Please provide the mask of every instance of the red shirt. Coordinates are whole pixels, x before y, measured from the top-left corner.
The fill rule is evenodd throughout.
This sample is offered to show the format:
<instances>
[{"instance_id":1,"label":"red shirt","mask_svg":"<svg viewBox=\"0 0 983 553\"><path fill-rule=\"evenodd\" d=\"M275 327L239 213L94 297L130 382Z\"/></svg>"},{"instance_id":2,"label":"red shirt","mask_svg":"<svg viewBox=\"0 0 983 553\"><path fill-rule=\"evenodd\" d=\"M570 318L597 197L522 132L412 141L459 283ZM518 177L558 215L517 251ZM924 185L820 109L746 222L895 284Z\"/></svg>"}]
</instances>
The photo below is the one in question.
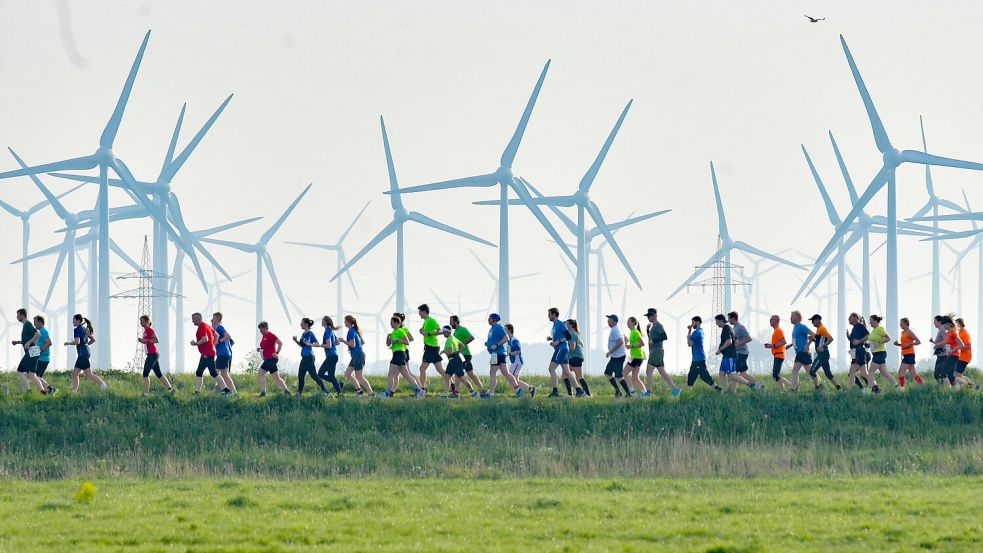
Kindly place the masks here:
<instances>
[{"instance_id":1,"label":"red shirt","mask_svg":"<svg viewBox=\"0 0 983 553\"><path fill-rule=\"evenodd\" d=\"M196 333L196 342L207 336L207 339L197 347L201 356L212 357L216 356L216 350L215 345L216 337L214 329L207 323L203 322L198 325Z\"/></svg>"},{"instance_id":2,"label":"red shirt","mask_svg":"<svg viewBox=\"0 0 983 553\"><path fill-rule=\"evenodd\" d=\"M276 351L276 343L278 339L272 332L268 332L262 336L260 343L260 347L262 351L262 356L264 360L272 359Z\"/></svg>"},{"instance_id":3,"label":"red shirt","mask_svg":"<svg viewBox=\"0 0 983 553\"><path fill-rule=\"evenodd\" d=\"M144 328L143 339L146 340L156 339L156 332L150 327ZM152 342L146 342L146 348L147 354L151 355L155 354L159 354L157 344Z\"/></svg>"}]
</instances>

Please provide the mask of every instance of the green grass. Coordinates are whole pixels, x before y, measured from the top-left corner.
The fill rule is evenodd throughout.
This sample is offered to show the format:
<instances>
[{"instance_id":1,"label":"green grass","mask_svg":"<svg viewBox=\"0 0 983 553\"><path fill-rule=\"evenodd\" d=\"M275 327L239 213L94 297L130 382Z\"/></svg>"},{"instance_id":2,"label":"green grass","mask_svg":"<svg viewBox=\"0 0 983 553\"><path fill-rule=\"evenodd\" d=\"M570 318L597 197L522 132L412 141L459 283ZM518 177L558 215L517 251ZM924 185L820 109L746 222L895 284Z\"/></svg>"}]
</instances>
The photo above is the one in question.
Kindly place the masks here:
<instances>
[{"instance_id":1,"label":"green grass","mask_svg":"<svg viewBox=\"0 0 983 553\"><path fill-rule=\"evenodd\" d=\"M668 550L680 552L849 551L979 551L983 546L983 519L978 510L983 478L799 477L789 479L617 479L530 479L489 481L445 480L341 480L303 481L193 479L178 481L97 480L94 501L82 505L73 498L80 481L25 482L7 480L0 489L0 551L144 551L167 552L231 551L362 551L383 549L397 551L632 551Z\"/></svg>"},{"instance_id":2,"label":"green grass","mask_svg":"<svg viewBox=\"0 0 983 553\"><path fill-rule=\"evenodd\" d=\"M192 380L180 378L181 393L140 398L139 376L112 373L110 394L85 387L82 393L51 398L18 394L0 396L0 478L40 479L142 477L171 478L232 475L300 479L354 476L432 478L449 477L673 477L718 476L759 477L785 474L858 475L896 474L983 475L983 395L969 392L949 392L932 387L872 397L853 392L784 394L777 392L720 396L705 387L674 401L663 390L657 399L616 400L608 396L585 400L511 399L450 401L434 399L371 400L274 397L260 399L248 390L233 401L210 393L198 398L187 393ZM255 379L240 378L246 389ZM7 374L1 381L14 384Z\"/></svg>"}]
</instances>

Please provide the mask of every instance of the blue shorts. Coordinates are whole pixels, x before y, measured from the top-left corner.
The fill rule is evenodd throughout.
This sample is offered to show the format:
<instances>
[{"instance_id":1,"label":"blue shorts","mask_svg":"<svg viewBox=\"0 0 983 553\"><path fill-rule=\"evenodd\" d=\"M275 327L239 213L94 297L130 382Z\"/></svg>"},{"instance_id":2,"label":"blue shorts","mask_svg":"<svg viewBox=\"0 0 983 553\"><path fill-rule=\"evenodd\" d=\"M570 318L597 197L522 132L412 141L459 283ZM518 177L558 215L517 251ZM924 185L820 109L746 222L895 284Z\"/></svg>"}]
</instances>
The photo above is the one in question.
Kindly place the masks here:
<instances>
[{"instance_id":1,"label":"blue shorts","mask_svg":"<svg viewBox=\"0 0 983 553\"><path fill-rule=\"evenodd\" d=\"M559 365L568 364L569 350L567 347L560 346L555 348L553 353L551 357L551 363L555 363Z\"/></svg>"},{"instance_id":2,"label":"blue shorts","mask_svg":"<svg viewBox=\"0 0 983 553\"><path fill-rule=\"evenodd\" d=\"M885 364L886 360L887 352L885 351L881 351L877 352L873 352L872 359L872 364Z\"/></svg>"},{"instance_id":3,"label":"blue shorts","mask_svg":"<svg viewBox=\"0 0 983 553\"><path fill-rule=\"evenodd\" d=\"M364 369L366 359L364 352L358 351L351 351L350 354L350 361L349 366L353 368L356 371L360 371Z\"/></svg>"},{"instance_id":4,"label":"blue shorts","mask_svg":"<svg viewBox=\"0 0 983 553\"><path fill-rule=\"evenodd\" d=\"M721 361L719 369L720 372L726 374L731 374L736 373L736 358L724 357Z\"/></svg>"}]
</instances>

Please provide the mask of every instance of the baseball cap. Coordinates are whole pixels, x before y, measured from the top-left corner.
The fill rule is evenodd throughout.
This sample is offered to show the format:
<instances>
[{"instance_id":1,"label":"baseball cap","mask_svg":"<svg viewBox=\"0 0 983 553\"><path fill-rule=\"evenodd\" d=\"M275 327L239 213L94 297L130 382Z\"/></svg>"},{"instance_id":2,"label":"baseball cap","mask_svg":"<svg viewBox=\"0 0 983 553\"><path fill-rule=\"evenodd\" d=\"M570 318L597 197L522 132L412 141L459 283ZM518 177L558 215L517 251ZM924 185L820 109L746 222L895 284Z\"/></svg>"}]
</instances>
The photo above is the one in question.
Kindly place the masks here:
<instances>
[{"instance_id":1,"label":"baseball cap","mask_svg":"<svg viewBox=\"0 0 983 553\"><path fill-rule=\"evenodd\" d=\"M491 313L488 318L496 321L500 321L501 320L501 316L497 313Z\"/></svg>"},{"instance_id":2,"label":"baseball cap","mask_svg":"<svg viewBox=\"0 0 983 553\"><path fill-rule=\"evenodd\" d=\"M657 315L657 310L654 308L649 307L644 316L649 317Z\"/></svg>"},{"instance_id":3,"label":"baseball cap","mask_svg":"<svg viewBox=\"0 0 983 553\"><path fill-rule=\"evenodd\" d=\"M815 314L811 316L809 320L811 321L818 320L822 320L822 319L821 315L817 314Z\"/></svg>"},{"instance_id":4,"label":"baseball cap","mask_svg":"<svg viewBox=\"0 0 983 553\"><path fill-rule=\"evenodd\" d=\"M608 315L607 318L615 321L616 323L619 322L619 318L618 315L614 314L610 314L612 315Z\"/></svg>"}]
</instances>

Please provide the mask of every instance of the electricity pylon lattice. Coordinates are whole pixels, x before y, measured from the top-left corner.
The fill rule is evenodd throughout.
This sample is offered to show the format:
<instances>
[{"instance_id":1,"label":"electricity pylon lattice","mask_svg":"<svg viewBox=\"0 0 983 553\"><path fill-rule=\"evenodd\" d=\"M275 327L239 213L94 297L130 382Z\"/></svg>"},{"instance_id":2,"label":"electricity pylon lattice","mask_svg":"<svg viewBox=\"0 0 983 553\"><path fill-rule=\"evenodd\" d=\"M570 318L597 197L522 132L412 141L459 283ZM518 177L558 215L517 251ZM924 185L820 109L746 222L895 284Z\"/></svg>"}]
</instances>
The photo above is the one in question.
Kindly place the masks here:
<instances>
[{"instance_id":1,"label":"electricity pylon lattice","mask_svg":"<svg viewBox=\"0 0 983 553\"><path fill-rule=\"evenodd\" d=\"M720 356L714 355L719 344L720 330L714 322L713 317L718 314L724 313L732 307L725 305L726 290L736 291L738 288L749 287L750 283L733 279L734 271L743 271L743 266L732 264L727 260L727 256L723 256L711 264L694 267L698 272L711 271L712 277L687 284L687 289L698 288L705 293L708 288L711 293L711 312L702 316L705 340L704 346L707 353L707 362L709 367L715 368L719 366ZM723 245L722 240L718 237L718 251Z\"/></svg>"}]
</instances>

